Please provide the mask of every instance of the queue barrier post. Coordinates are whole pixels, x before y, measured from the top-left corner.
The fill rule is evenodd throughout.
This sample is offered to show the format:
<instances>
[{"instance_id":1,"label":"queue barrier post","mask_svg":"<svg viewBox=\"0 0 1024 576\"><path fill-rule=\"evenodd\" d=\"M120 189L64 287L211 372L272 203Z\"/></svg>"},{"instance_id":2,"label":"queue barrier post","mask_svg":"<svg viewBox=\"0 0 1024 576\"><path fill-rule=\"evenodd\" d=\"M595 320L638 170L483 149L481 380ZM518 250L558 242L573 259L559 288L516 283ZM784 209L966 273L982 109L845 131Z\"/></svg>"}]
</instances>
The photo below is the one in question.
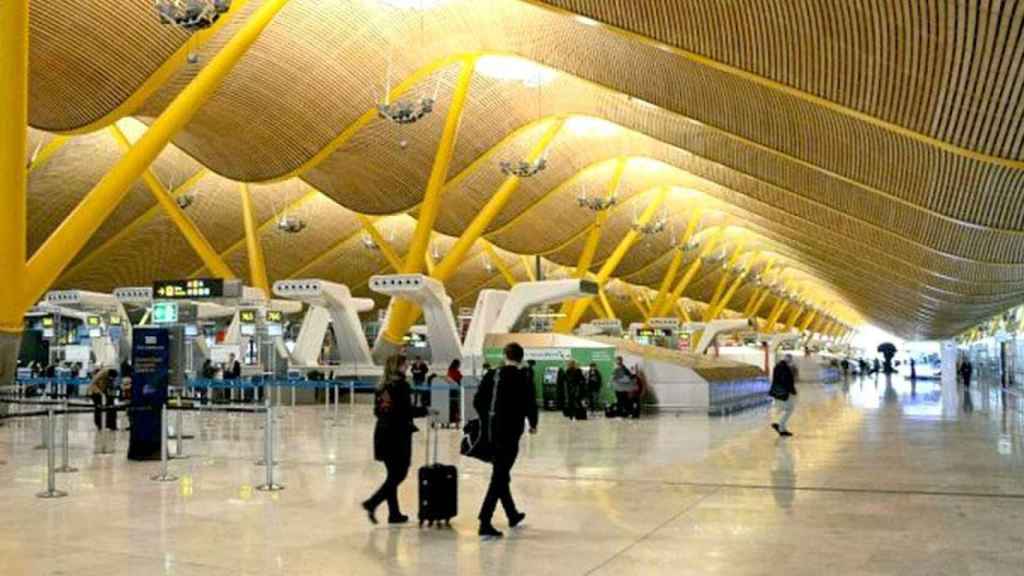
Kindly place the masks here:
<instances>
[{"instance_id":1,"label":"queue barrier post","mask_svg":"<svg viewBox=\"0 0 1024 576\"><path fill-rule=\"evenodd\" d=\"M175 438L176 442L175 447L175 458L185 458L189 457L184 453L184 436L182 431L183 429L183 410L180 409L176 411L175 422Z\"/></svg>"},{"instance_id":2,"label":"queue barrier post","mask_svg":"<svg viewBox=\"0 0 1024 576\"><path fill-rule=\"evenodd\" d=\"M335 381L333 384L334 403L333 424L335 427L340 425L339 413L340 395L339 384Z\"/></svg>"},{"instance_id":3,"label":"queue barrier post","mask_svg":"<svg viewBox=\"0 0 1024 576\"><path fill-rule=\"evenodd\" d=\"M47 489L37 494L38 498L61 498L67 496L67 492L61 491L56 489L56 483L55 462L56 458L54 437L56 432L56 420L54 416L54 410L50 408L47 415L47 421L45 427L48 431L49 440L47 444Z\"/></svg>"},{"instance_id":4,"label":"queue barrier post","mask_svg":"<svg viewBox=\"0 0 1024 576\"><path fill-rule=\"evenodd\" d=\"M355 400L355 379L349 381L349 395L350 407L354 408Z\"/></svg>"},{"instance_id":5,"label":"queue barrier post","mask_svg":"<svg viewBox=\"0 0 1024 576\"><path fill-rule=\"evenodd\" d=\"M47 423L40 423L40 444L34 447L35 450L43 450L48 448L48 444Z\"/></svg>"},{"instance_id":6,"label":"queue barrier post","mask_svg":"<svg viewBox=\"0 0 1024 576\"><path fill-rule=\"evenodd\" d=\"M161 473L153 476L150 478L155 481L166 482L177 480L177 476L169 473L168 468L168 439L167 416L167 407L165 403L161 408L160 427L161 449Z\"/></svg>"},{"instance_id":7,"label":"queue barrier post","mask_svg":"<svg viewBox=\"0 0 1024 576\"><path fill-rule=\"evenodd\" d=\"M64 412L63 417L63 435L62 458L62 465L54 471L60 473L69 473L78 472L77 468L70 466L69 461L70 444L69 441L69 420L68 403L66 398L62 404Z\"/></svg>"},{"instance_id":8,"label":"queue barrier post","mask_svg":"<svg viewBox=\"0 0 1024 576\"><path fill-rule=\"evenodd\" d=\"M265 465L266 476L265 483L257 487L257 490L271 492L283 490L284 486L274 482L274 455L273 451L274 445L274 427L273 408L268 399L265 403L265 412L266 418L264 440L264 452L263 461Z\"/></svg>"}]
</instances>

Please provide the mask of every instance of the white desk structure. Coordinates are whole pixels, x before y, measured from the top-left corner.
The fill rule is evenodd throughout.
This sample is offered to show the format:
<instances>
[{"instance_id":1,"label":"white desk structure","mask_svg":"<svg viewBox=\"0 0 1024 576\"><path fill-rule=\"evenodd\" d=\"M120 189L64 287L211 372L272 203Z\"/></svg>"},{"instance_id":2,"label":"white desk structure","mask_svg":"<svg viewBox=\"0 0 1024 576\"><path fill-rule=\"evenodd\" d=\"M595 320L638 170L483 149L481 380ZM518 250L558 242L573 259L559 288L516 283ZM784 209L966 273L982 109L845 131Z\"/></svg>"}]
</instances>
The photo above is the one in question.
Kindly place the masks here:
<instances>
[{"instance_id":1,"label":"white desk structure","mask_svg":"<svg viewBox=\"0 0 1024 576\"><path fill-rule=\"evenodd\" d=\"M392 305L395 298L405 299L418 305L422 310L426 325L432 354L432 363L436 366L446 368L451 360L463 358L462 346L451 306L451 300L441 282L422 274L400 274L372 276L368 285L372 291L392 297ZM375 345L375 352L378 357L387 355L393 346L384 339L382 330ZM382 324L386 326L392 306L389 305L388 313Z\"/></svg>"},{"instance_id":2,"label":"white desk structure","mask_svg":"<svg viewBox=\"0 0 1024 576\"><path fill-rule=\"evenodd\" d=\"M273 287L274 296L309 304L291 356L294 365L304 367L318 367L320 353L329 324L333 324L339 357L343 367L352 365L370 367L374 365L358 313L372 311L374 307L373 299L353 298L348 286L317 279L277 281Z\"/></svg>"}]
</instances>

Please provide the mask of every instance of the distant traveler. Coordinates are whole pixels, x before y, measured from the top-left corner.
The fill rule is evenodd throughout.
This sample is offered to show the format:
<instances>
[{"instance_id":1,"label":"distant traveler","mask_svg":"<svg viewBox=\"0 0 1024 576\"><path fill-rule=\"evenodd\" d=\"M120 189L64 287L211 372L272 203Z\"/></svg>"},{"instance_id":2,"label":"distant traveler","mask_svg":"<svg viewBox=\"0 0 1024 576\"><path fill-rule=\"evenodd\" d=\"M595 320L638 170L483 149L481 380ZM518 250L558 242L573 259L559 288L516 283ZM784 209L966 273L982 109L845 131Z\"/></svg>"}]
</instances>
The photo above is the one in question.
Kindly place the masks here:
<instances>
[{"instance_id":1,"label":"distant traveler","mask_svg":"<svg viewBox=\"0 0 1024 576\"><path fill-rule=\"evenodd\" d=\"M458 359L454 359L450 364L447 373L447 378L457 385L461 385L463 376L461 372L461 361Z\"/></svg>"},{"instance_id":2,"label":"distant traveler","mask_svg":"<svg viewBox=\"0 0 1024 576\"><path fill-rule=\"evenodd\" d=\"M586 379L582 371L574 360L570 360L567 365L565 374L566 386L566 397L567 403L563 413L571 420L586 419L586 412L582 404L582 400L586 397L588 397Z\"/></svg>"},{"instance_id":3,"label":"distant traveler","mask_svg":"<svg viewBox=\"0 0 1024 576\"><path fill-rule=\"evenodd\" d=\"M876 374L881 371L881 367L880 362L878 358L875 358L873 364L873 369L871 373Z\"/></svg>"},{"instance_id":4,"label":"distant traveler","mask_svg":"<svg viewBox=\"0 0 1024 576\"><path fill-rule=\"evenodd\" d=\"M410 370L414 386L421 387L425 384L429 371L429 367L426 362L424 362L420 356L417 356L411 366Z\"/></svg>"},{"instance_id":5,"label":"distant traveler","mask_svg":"<svg viewBox=\"0 0 1024 576\"><path fill-rule=\"evenodd\" d=\"M616 408L615 412L617 415L624 416L630 412L631 398L636 388L636 382L634 376L625 365L622 356L616 358L616 365L613 371L612 380L616 397Z\"/></svg>"},{"instance_id":6,"label":"distant traveler","mask_svg":"<svg viewBox=\"0 0 1024 576\"><path fill-rule=\"evenodd\" d=\"M797 393L795 385L795 376L792 368L793 360L791 354L786 354L783 359L779 361L773 369L771 386L769 395L777 401L782 407L782 418L776 423L772 423L771 427L781 436L786 437L793 436L786 426L796 406L796 399Z\"/></svg>"},{"instance_id":7,"label":"distant traveler","mask_svg":"<svg viewBox=\"0 0 1024 576\"><path fill-rule=\"evenodd\" d=\"M843 374L844 377L848 376L850 367L850 363L847 358L843 358L840 363Z\"/></svg>"},{"instance_id":8,"label":"distant traveler","mask_svg":"<svg viewBox=\"0 0 1024 576\"><path fill-rule=\"evenodd\" d=\"M964 387L970 388L973 371L973 366L969 359L965 358L960 368L960 375L963 381Z\"/></svg>"},{"instance_id":9,"label":"distant traveler","mask_svg":"<svg viewBox=\"0 0 1024 576\"><path fill-rule=\"evenodd\" d=\"M590 363L589 370L587 376L587 384L589 404L590 411L597 410L600 402L600 398L603 385L602 377L596 363Z\"/></svg>"},{"instance_id":10,"label":"distant traveler","mask_svg":"<svg viewBox=\"0 0 1024 576\"><path fill-rule=\"evenodd\" d=\"M916 380L917 378L916 367L916 363L915 359L911 358L909 363L910 367L910 376L911 380Z\"/></svg>"},{"instance_id":11,"label":"distant traveler","mask_svg":"<svg viewBox=\"0 0 1024 576\"><path fill-rule=\"evenodd\" d=\"M117 371L112 369L101 369L96 373L87 389L87 394L92 400L94 407L94 422L97 432L96 453L105 453L110 451L108 436L104 431L104 407L112 407L114 403L114 392L117 384ZM106 414L106 430L117 430L117 413L109 410Z\"/></svg>"},{"instance_id":12,"label":"distant traveler","mask_svg":"<svg viewBox=\"0 0 1024 576\"><path fill-rule=\"evenodd\" d=\"M398 497L398 488L406 477L411 463L412 435L417 429L413 423L413 418L427 416L426 408L413 406L410 386L406 379L406 358L400 354L388 358L385 364L384 374L376 391L374 413L377 419L374 434L374 459L385 464L387 475L382 485L362 506L373 524L377 523L375 512L380 503L387 502L389 513L388 524L401 524L408 521L408 517L401 513Z\"/></svg>"},{"instance_id":13,"label":"distant traveler","mask_svg":"<svg viewBox=\"0 0 1024 576\"><path fill-rule=\"evenodd\" d=\"M474 406L490 432L494 451L490 483L479 513L479 536L487 538L499 538L504 535L493 526L492 517L498 502L502 504L511 528L516 528L527 516L517 509L510 490L511 472L518 454L520 439L524 431L524 422L529 421L529 432L534 435L537 430L538 414L534 384L528 381L528 372L522 365L524 350L518 343L510 343L504 349L505 365L498 370L485 374L474 400Z\"/></svg>"},{"instance_id":14,"label":"distant traveler","mask_svg":"<svg viewBox=\"0 0 1024 576\"><path fill-rule=\"evenodd\" d=\"M231 353L224 371L223 377L227 380L238 380L241 376L241 364L236 358L235 354Z\"/></svg>"}]
</instances>

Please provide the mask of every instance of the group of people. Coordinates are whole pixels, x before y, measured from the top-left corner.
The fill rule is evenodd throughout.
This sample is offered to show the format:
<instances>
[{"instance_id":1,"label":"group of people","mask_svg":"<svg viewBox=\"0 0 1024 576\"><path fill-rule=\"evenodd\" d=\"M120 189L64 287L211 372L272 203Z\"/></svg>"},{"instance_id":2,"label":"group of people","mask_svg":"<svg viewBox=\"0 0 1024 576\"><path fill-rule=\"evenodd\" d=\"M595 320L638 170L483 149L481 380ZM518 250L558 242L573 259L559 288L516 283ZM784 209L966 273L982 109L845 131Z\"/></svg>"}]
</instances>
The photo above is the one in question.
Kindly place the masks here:
<instances>
[{"instance_id":1,"label":"group of people","mask_svg":"<svg viewBox=\"0 0 1024 576\"><path fill-rule=\"evenodd\" d=\"M493 450L491 479L479 512L479 536L487 538L500 538L503 534L494 527L492 520L498 503L502 505L511 528L521 525L526 516L516 505L510 489L511 472L518 455L520 439L527 429L532 434L537 433L538 415L535 390L530 368L523 364L524 350L519 344L511 343L504 348L504 366L486 371L474 400L474 406L491 435ZM374 459L385 464L386 476L382 484L362 505L371 523L377 524L376 511L381 504L388 504L388 524L404 524L410 519L401 511L397 489L407 476L411 462L413 434L418 430L413 419L428 415L427 408L414 404L412 387L405 376L410 367L407 358L396 354L386 360L384 373L375 395Z\"/></svg>"},{"instance_id":2,"label":"group of people","mask_svg":"<svg viewBox=\"0 0 1024 576\"><path fill-rule=\"evenodd\" d=\"M571 420L586 420L588 411L597 410L600 404L600 396L603 385L602 377L596 365L592 362L585 373L575 360L568 360L565 369L559 369L557 377L557 394L563 415Z\"/></svg>"}]
</instances>

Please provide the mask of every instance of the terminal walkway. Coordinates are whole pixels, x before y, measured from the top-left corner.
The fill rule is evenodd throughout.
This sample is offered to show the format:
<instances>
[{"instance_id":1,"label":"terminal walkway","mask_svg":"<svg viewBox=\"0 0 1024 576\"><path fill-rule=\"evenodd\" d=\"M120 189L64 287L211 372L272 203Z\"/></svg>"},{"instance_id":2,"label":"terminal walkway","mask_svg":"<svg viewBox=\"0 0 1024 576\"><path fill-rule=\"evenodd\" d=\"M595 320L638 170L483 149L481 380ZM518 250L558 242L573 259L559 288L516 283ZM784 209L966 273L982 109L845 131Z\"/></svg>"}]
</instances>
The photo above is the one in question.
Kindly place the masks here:
<instances>
[{"instance_id":1,"label":"terminal walkway","mask_svg":"<svg viewBox=\"0 0 1024 576\"><path fill-rule=\"evenodd\" d=\"M119 432L117 456L93 456L90 414L74 417L71 462L82 471L61 476L58 484L72 495L62 500L36 500L42 481L44 452L31 449L38 441L38 422L19 420L0 428L0 553L5 573L98 575L159 574L526 575L834 574L859 575L1016 574L1024 564L1024 414L1015 395L984 386L943 396L936 383L892 379L890 386L883 377L830 385L805 385L791 427L797 436L783 441L770 429L766 409L727 418L665 415L634 421L596 419L572 424L551 411L543 414L539 435L524 441L512 488L528 518L525 526L497 542L479 542L474 517L487 482L487 466L456 458L458 433L443 430L442 460L460 465L460 513L453 530L371 527L357 506L383 477L383 467L371 461L372 418L366 405L342 406L338 423L324 422L324 407L285 408L281 414L280 479L287 489L272 495L254 491L264 472L253 464L261 452L260 415L189 415L185 429L196 436L184 446L191 458L170 463L181 479L169 485L150 481L159 463L128 463L123 456L128 433ZM416 487L411 477L402 487L403 511L414 516ZM416 435L413 476L423 457L423 434ZM505 529L500 511L495 524Z\"/></svg>"}]
</instances>

